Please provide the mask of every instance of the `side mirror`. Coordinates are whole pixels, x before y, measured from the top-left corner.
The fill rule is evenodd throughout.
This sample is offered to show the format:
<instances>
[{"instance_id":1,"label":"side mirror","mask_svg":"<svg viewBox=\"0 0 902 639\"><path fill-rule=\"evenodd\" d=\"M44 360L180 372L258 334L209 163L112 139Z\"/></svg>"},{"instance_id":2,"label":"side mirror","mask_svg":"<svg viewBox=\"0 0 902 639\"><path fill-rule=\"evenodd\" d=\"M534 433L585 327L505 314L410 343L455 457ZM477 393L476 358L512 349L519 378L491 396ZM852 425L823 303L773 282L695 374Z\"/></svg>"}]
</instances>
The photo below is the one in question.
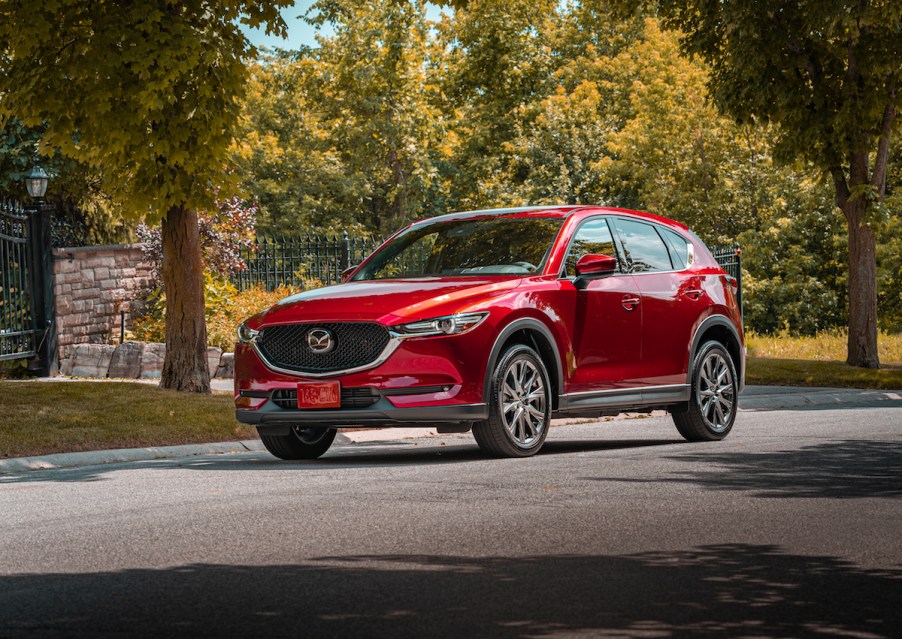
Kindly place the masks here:
<instances>
[{"instance_id":1,"label":"side mirror","mask_svg":"<svg viewBox=\"0 0 902 639\"><path fill-rule=\"evenodd\" d=\"M343 283L348 281L357 269L359 265L354 265L346 269L341 272L341 280Z\"/></svg>"},{"instance_id":2,"label":"side mirror","mask_svg":"<svg viewBox=\"0 0 902 639\"><path fill-rule=\"evenodd\" d=\"M617 269L617 259L613 256L594 254L586 254L580 258L575 266L576 275L579 277L592 276L602 276L614 273Z\"/></svg>"}]
</instances>

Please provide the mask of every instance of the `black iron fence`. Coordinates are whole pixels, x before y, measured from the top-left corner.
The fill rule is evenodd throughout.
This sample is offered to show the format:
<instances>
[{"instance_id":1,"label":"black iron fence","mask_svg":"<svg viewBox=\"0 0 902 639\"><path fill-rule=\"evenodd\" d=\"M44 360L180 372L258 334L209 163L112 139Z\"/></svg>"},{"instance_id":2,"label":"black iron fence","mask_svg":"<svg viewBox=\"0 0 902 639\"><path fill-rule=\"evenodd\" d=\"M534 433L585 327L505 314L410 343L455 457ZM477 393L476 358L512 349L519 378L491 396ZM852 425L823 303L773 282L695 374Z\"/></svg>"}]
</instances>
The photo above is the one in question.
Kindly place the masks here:
<instances>
[{"instance_id":1,"label":"black iron fence","mask_svg":"<svg viewBox=\"0 0 902 639\"><path fill-rule=\"evenodd\" d=\"M742 279L741 250L740 245L737 243L730 247L716 247L712 251L714 257L727 274L736 280L737 288L736 292L737 302L741 313L742 309Z\"/></svg>"},{"instance_id":2,"label":"black iron fence","mask_svg":"<svg viewBox=\"0 0 902 639\"><path fill-rule=\"evenodd\" d=\"M0 200L0 361L30 358L29 369L45 374L51 370L56 352L53 307L53 281L49 207L37 203L28 210L14 200Z\"/></svg>"},{"instance_id":3,"label":"black iron fence","mask_svg":"<svg viewBox=\"0 0 902 639\"><path fill-rule=\"evenodd\" d=\"M31 269L32 256L28 241L28 216L18 203L11 201L0 201L0 266L3 270L0 274L0 360L18 359L32 356L37 353L37 337L40 332L34 320L32 297Z\"/></svg>"},{"instance_id":4,"label":"black iron fence","mask_svg":"<svg viewBox=\"0 0 902 639\"><path fill-rule=\"evenodd\" d=\"M246 266L245 270L237 272L232 278L233 284L240 290L260 285L269 290L282 286L306 288L312 282L333 284L341 281L341 273L351 266L359 263L381 244L382 239L350 238L345 233L342 237L325 235L321 236L287 237L258 237L253 245L241 251L241 256Z\"/></svg>"}]
</instances>

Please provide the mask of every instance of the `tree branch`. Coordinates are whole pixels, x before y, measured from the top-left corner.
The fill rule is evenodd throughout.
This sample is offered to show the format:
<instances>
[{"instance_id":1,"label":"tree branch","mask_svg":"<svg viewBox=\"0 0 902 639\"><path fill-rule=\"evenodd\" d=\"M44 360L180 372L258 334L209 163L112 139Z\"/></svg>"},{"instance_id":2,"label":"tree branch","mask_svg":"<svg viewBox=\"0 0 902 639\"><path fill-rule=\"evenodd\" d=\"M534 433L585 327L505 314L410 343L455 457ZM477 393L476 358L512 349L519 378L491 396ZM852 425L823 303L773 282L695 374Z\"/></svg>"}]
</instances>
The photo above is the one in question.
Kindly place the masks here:
<instances>
[{"instance_id":1,"label":"tree branch","mask_svg":"<svg viewBox=\"0 0 902 639\"><path fill-rule=\"evenodd\" d=\"M830 173L834 181L836 197L836 205L843 210L850 196L850 190L849 190L843 167L836 165L829 167Z\"/></svg>"},{"instance_id":2,"label":"tree branch","mask_svg":"<svg viewBox=\"0 0 902 639\"><path fill-rule=\"evenodd\" d=\"M885 196L886 176L891 136L891 128L896 115L895 108L895 98L897 77L894 73L887 77L887 95L888 99L885 108L881 125L881 130L878 145L877 154L871 181L871 185L878 190L878 199L882 202Z\"/></svg>"}]
</instances>

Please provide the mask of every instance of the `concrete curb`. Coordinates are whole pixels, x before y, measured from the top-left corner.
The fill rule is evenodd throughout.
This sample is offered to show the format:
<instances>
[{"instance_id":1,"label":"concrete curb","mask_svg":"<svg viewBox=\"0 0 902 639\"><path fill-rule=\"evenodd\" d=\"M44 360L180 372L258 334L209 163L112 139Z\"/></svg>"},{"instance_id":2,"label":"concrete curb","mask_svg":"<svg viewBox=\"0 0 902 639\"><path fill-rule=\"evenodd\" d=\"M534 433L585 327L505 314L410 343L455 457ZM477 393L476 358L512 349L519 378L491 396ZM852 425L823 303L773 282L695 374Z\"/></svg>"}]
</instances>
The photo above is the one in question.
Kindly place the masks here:
<instances>
[{"instance_id":1,"label":"concrete curb","mask_svg":"<svg viewBox=\"0 0 902 639\"><path fill-rule=\"evenodd\" d=\"M193 456L211 454L221 454L265 450L259 440L240 441L192 445L185 445L92 451L55 454L40 456L4 459L0 460L0 474L4 474L38 470L47 470L118 463Z\"/></svg>"},{"instance_id":2,"label":"concrete curb","mask_svg":"<svg viewBox=\"0 0 902 639\"><path fill-rule=\"evenodd\" d=\"M740 410L786 410L823 407L827 408L840 406L869 405L885 402L889 405L897 405L902 407L902 391L814 387L748 386L740 399Z\"/></svg>"},{"instance_id":3,"label":"concrete curb","mask_svg":"<svg viewBox=\"0 0 902 639\"><path fill-rule=\"evenodd\" d=\"M266 450L260 439L229 442L92 451L53 454L40 456L0 459L0 475L41 470L50 470L129 462L220 454L230 454L248 452L262 452ZM337 435L335 445L348 445L374 442L437 437L435 430L426 428L403 428L345 432Z\"/></svg>"}]
</instances>

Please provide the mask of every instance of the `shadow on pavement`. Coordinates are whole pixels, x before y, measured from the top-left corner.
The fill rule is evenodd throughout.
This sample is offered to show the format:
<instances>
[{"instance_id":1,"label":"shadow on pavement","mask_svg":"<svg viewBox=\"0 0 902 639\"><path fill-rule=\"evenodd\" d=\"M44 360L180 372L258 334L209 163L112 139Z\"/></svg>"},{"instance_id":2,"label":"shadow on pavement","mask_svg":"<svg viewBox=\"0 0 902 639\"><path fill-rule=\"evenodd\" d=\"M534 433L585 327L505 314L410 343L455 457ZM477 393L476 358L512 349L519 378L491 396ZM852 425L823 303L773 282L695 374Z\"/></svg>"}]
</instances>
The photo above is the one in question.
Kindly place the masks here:
<instances>
[{"instance_id":1,"label":"shadow on pavement","mask_svg":"<svg viewBox=\"0 0 902 639\"><path fill-rule=\"evenodd\" d=\"M703 465L702 469L674 473L646 479L598 477L596 481L649 482L656 483L669 482L692 484L713 490L748 491L759 497L786 498L864 498L872 497L893 498L902 497L902 442L851 440L804 446L794 450L762 452L708 452L703 450L697 454L684 454L666 457L670 460Z\"/></svg>"},{"instance_id":2,"label":"shadow on pavement","mask_svg":"<svg viewBox=\"0 0 902 639\"><path fill-rule=\"evenodd\" d=\"M233 636L300 637L714 637L747 636L781 638L840 636L895 637L902 635L902 571L865 570L834 557L790 555L773 546L736 544L699 547L690 551L611 556L604 555L466 558L440 555L337 556L269 566L186 565L168 569L72 574L0 576L0 637L30 636L227 637ZM286 560L291 562L290 543L286 544Z\"/></svg>"}]
</instances>

